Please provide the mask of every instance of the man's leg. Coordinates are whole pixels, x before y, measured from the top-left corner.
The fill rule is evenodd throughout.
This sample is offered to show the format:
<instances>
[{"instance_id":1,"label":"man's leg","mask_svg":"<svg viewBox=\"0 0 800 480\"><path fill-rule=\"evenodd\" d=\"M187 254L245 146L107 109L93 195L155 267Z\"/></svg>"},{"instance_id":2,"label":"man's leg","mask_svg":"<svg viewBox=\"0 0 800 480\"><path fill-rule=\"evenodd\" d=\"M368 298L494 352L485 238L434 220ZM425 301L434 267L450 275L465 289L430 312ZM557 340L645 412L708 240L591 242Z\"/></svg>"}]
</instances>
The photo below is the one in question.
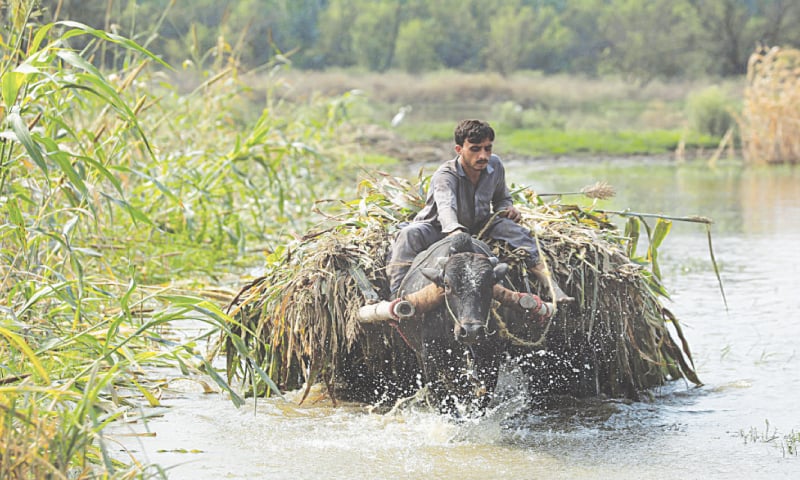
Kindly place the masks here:
<instances>
[{"instance_id":1,"label":"man's leg","mask_svg":"<svg viewBox=\"0 0 800 480\"><path fill-rule=\"evenodd\" d=\"M423 251L444 236L438 228L427 222L412 222L401 229L392 245L391 258L387 267L387 273L390 284L391 295L394 296L399 289L403 279L416 255Z\"/></svg>"},{"instance_id":2,"label":"man's leg","mask_svg":"<svg viewBox=\"0 0 800 480\"><path fill-rule=\"evenodd\" d=\"M527 269L540 283L551 288L556 302L570 302L575 299L566 294L559 286L544 263L540 261L540 257L536 243L528 229L506 218L500 217L496 217L492 225L488 230L488 233L491 238L507 242L512 249L516 249L520 248L528 252L528 257L525 261Z\"/></svg>"}]
</instances>

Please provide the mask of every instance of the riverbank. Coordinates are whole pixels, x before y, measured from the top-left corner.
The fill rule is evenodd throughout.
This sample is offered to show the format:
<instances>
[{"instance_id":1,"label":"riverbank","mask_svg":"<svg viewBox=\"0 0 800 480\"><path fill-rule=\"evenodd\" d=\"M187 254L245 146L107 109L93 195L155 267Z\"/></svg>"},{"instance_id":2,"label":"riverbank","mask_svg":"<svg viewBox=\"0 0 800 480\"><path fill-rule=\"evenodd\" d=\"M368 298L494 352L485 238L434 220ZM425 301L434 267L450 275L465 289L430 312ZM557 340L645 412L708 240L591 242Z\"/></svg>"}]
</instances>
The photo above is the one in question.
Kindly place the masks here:
<instances>
[{"instance_id":1,"label":"riverbank","mask_svg":"<svg viewBox=\"0 0 800 480\"><path fill-rule=\"evenodd\" d=\"M545 137L547 132L530 130L510 130L507 134L498 128L494 151L507 162L522 161L527 162L531 161L563 164L570 163L600 162L611 159L669 159L680 161L711 158L719 147L719 141L713 137L696 135L689 141L671 136L662 136L668 140L661 142L646 141L654 136L653 132L630 132L626 135L616 135L614 148L610 148L602 132L564 132L556 142L551 141L548 145L537 145L537 141ZM417 135L408 136L399 131L373 124L354 126L347 139L357 146L363 162L377 167L395 162L410 164L436 164L454 156L452 133L453 125L449 125L450 133L445 139L442 133L431 132L427 138ZM614 137L614 133L609 133L608 137Z\"/></svg>"}]
</instances>

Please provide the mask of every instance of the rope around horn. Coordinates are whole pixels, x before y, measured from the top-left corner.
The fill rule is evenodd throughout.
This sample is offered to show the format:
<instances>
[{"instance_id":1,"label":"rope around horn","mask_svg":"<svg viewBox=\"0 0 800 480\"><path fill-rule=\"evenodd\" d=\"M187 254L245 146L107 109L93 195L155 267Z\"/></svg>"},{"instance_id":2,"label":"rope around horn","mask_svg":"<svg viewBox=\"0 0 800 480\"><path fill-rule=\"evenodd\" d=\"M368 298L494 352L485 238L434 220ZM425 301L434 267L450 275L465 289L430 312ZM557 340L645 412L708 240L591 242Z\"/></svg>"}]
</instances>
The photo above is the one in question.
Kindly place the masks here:
<instances>
[{"instance_id":1,"label":"rope around horn","mask_svg":"<svg viewBox=\"0 0 800 480\"><path fill-rule=\"evenodd\" d=\"M544 343L552 323L552 318L548 320L544 331L538 340L533 342L522 339L516 336L509 331L507 326L503 321L494 307L491 311L498 325L498 335L511 341L514 346L528 347L531 348L540 346Z\"/></svg>"}]
</instances>

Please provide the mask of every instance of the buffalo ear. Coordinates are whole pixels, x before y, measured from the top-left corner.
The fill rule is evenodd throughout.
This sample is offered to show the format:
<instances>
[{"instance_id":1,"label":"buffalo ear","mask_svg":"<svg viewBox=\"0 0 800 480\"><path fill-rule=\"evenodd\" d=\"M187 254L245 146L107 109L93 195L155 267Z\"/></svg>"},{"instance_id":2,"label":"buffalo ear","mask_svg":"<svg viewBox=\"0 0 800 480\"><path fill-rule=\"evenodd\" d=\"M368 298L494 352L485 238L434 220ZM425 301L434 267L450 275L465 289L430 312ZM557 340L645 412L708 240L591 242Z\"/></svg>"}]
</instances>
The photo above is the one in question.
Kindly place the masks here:
<instances>
[{"instance_id":1,"label":"buffalo ear","mask_svg":"<svg viewBox=\"0 0 800 480\"><path fill-rule=\"evenodd\" d=\"M504 263L498 263L493 269L495 280L497 283L505 277L508 270L508 264Z\"/></svg>"},{"instance_id":2,"label":"buffalo ear","mask_svg":"<svg viewBox=\"0 0 800 480\"><path fill-rule=\"evenodd\" d=\"M421 268L420 271L422 275L435 284L439 286L443 285L442 273L443 273L441 269L433 268L429 268Z\"/></svg>"}]
</instances>

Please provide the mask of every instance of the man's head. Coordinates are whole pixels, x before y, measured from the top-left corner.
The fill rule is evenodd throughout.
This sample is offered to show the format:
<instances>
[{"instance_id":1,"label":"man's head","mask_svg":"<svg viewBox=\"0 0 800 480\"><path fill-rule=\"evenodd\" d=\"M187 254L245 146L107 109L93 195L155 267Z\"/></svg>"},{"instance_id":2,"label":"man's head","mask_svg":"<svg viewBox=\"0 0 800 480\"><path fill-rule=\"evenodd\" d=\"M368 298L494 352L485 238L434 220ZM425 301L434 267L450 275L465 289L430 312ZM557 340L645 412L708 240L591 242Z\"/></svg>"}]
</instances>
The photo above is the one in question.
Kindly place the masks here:
<instances>
[{"instance_id":1,"label":"man's head","mask_svg":"<svg viewBox=\"0 0 800 480\"><path fill-rule=\"evenodd\" d=\"M492 152L493 143L495 136L494 129L486 122L475 120L464 120L457 125L454 135L456 143L455 150L459 156L459 160L462 166L474 181L480 173L480 171L485 169L488 165Z\"/></svg>"},{"instance_id":2,"label":"man's head","mask_svg":"<svg viewBox=\"0 0 800 480\"><path fill-rule=\"evenodd\" d=\"M455 144L463 147L465 139L466 140L474 144L482 143L485 140L494 141L495 137L495 133L493 129L487 122L478 120L462 120L457 126L454 133Z\"/></svg>"}]
</instances>

